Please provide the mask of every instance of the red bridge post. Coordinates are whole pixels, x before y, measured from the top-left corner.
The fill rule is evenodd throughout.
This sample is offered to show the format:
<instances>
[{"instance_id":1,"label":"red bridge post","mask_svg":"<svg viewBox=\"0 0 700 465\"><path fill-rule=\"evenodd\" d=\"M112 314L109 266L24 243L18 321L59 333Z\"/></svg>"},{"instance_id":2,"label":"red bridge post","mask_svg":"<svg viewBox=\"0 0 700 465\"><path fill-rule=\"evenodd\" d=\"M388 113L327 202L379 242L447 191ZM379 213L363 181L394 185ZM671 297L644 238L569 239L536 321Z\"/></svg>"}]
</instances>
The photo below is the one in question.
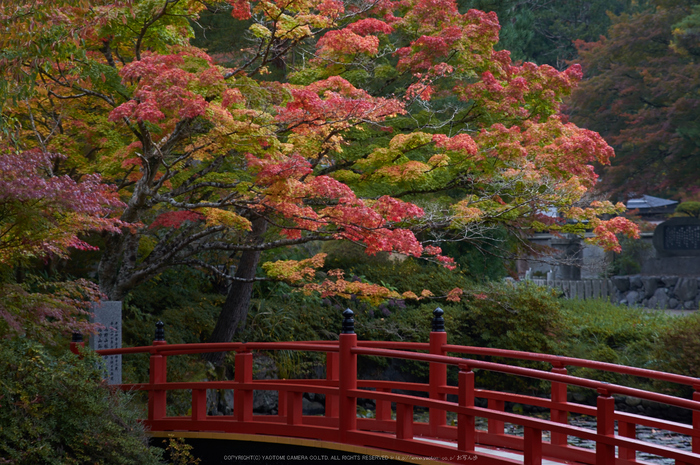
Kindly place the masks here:
<instances>
[{"instance_id":1,"label":"red bridge post","mask_svg":"<svg viewBox=\"0 0 700 465\"><path fill-rule=\"evenodd\" d=\"M559 407L563 403L567 402L567 384L553 381L551 384L551 400L555 407ZM560 423L568 424L568 411L560 408L551 408L551 420ZM555 445L566 446L567 444L568 438L566 434L551 432L551 444ZM554 362L552 369L552 373L567 375L567 369L560 363Z\"/></svg>"},{"instance_id":2,"label":"red bridge post","mask_svg":"<svg viewBox=\"0 0 700 465\"><path fill-rule=\"evenodd\" d=\"M357 400L354 394L350 394L349 391L357 389L357 355L351 351L357 346L357 336L354 331L354 314L350 309L346 309L343 313L342 332L339 337L339 428L340 442L344 443L348 443L348 432L352 431L357 429Z\"/></svg>"},{"instance_id":3,"label":"red bridge post","mask_svg":"<svg viewBox=\"0 0 700 465\"><path fill-rule=\"evenodd\" d=\"M443 348L447 341L443 316L444 312L441 308L436 308L433 313L432 328L429 341L430 347L430 354L445 356L446 354ZM442 363L431 362L429 369L429 398L442 401L446 400L446 393L440 391L447 385L447 366ZM435 437L439 436L438 429L446 425L446 410L431 408L429 412L429 420L430 434Z\"/></svg>"},{"instance_id":4,"label":"red bridge post","mask_svg":"<svg viewBox=\"0 0 700 465\"><path fill-rule=\"evenodd\" d=\"M468 365L465 363L459 365L460 371L458 375L458 388L459 390L458 399L460 407L473 407L475 398L474 385L474 373ZM476 439L475 419L473 415L459 413L457 422L458 432L458 449L461 451L474 451Z\"/></svg>"},{"instance_id":5,"label":"red bridge post","mask_svg":"<svg viewBox=\"0 0 700 465\"><path fill-rule=\"evenodd\" d=\"M694 410L692 414L692 422L694 431L700 431L700 411ZM692 437L692 452L696 453L700 453L700 438L696 437ZM694 385L693 388L694 390L692 399L695 401L700 401L700 385Z\"/></svg>"},{"instance_id":6,"label":"red bridge post","mask_svg":"<svg viewBox=\"0 0 700 465\"><path fill-rule=\"evenodd\" d=\"M149 383L152 387L149 391L148 408L148 420L159 420L166 416L166 391L162 389L153 389L153 384L161 384L167 382L167 357L152 350L150 358ZM164 335L164 324L161 320L156 323L156 328L154 340L152 344L154 346L167 345Z\"/></svg>"},{"instance_id":7,"label":"red bridge post","mask_svg":"<svg viewBox=\"0 0 700 465\"><path fill-rule=\"evenodd\" d=\"M339 379L339 354L336 352L326 352L326 380L330 383L337 383ZM325 409L325 417L338 418L338 398L334 396L326 396Z\"/></svg>"},{"instance_id":8,"label":"red bridge post","mask_svg":"<svg viewBox=\"0 0 700 465\"><path fill-rule=\"evenodd\" d=\"M234 414L237 421L252 421L253 413L253 392L251 389L237 386L234 391ZM234 367L234 381L241 384L252 383L253 377L253 356L251 352L244 347L240 352L236 352Z\"/></svg>"},{"instance_id":9,"label":"red bridge post","mask_svg":"<svg viewBox=\"0 0 700 465\"><path fill-rule=\"evenodd\" d=\"M614 436L615 430L615 422L614 415L615 401L606 389L599 388L597 400L597 434L607 436ZM596 465L614 465L615 461L615 446L598 441L596 441Z\"/></svg>"},{"instance_id":10,"label":"red bridge post","mask_svg":"<svg viewBox=\"0 0 700 465\"><path fill-rule=\"evenodd\" d=\"M77 347L84 348L84 343L82 334L79 332L72 332L72 338L70 344L70 351L74 354L78 355L82 358L80 354L80 349Z\"/></svg>"}]
</instances>

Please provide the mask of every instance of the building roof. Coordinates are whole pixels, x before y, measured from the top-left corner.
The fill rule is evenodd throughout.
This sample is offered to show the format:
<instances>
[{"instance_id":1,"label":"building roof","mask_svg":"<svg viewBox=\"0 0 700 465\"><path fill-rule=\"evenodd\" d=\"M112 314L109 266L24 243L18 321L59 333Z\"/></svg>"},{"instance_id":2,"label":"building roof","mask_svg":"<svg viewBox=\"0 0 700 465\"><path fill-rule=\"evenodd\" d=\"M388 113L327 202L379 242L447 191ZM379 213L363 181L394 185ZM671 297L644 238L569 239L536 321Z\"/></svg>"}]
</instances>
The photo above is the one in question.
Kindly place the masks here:
<instances>
[{"instance_id":1,"label":"building roof","mask_svg":"<svg viewBox=\"0 0 700 465\"><path fill-rule=\"evenodd\" d=\"M665 207L679 203L676 201L650 196L648 195L643 195L642 197L628 200L626 207L629 209L645 209Z\"/></svg>"}]
</instances>

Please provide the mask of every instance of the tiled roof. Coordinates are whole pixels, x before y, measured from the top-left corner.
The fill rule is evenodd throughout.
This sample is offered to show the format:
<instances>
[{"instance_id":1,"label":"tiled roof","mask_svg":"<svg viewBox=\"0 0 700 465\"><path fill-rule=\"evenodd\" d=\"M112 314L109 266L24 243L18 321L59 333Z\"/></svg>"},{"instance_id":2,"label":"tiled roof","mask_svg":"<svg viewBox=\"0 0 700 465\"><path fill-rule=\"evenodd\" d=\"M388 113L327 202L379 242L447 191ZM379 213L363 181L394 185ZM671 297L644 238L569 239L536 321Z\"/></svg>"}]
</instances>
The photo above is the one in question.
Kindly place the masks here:
<instances>
[{"instance_id":1,"label":"tiled roof","mask_svg":"<svg viewBox=\"0 0 700 465\"><path fill-rule=\"evenodd\" d=\"M655 208L673 205L679 203L676 201L650 196L648 195L643 195L641 198L629 199L626 205L628 209L636 209Z\"/></svg>"}]
</instances>

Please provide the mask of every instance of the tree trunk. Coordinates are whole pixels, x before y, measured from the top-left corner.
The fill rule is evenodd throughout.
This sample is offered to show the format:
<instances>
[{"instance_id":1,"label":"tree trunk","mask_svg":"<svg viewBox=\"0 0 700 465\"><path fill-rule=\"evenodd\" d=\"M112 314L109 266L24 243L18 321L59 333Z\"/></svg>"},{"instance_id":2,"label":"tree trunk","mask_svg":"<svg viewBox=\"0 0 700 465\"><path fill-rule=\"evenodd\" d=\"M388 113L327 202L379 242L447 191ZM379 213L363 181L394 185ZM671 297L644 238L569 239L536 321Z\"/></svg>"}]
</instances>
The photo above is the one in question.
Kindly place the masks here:
<instances>
[{"instance_id":1,"label":"tree trunk","mask_svg":"<svg viewBox=\"0 0 700 465\"><path fill-rule=\"evenodd\" d=\"M261 251L243 251L236 272L235 277L240 279L251 280L250 282L240 281L233 281L228 291L227 299L224 303L216 325L208 342L231 342L236 332L244 327L248 311L253 288L252 280L255 276L257 267L261 256ZM252 221L252 230L250 234L253 243L260 241L267 228L267 221L263 218L258 218ZM205 360L209 361L216 366L222 365L226 352L217 352L204 354Z\"/></svg>"}]
</instances>

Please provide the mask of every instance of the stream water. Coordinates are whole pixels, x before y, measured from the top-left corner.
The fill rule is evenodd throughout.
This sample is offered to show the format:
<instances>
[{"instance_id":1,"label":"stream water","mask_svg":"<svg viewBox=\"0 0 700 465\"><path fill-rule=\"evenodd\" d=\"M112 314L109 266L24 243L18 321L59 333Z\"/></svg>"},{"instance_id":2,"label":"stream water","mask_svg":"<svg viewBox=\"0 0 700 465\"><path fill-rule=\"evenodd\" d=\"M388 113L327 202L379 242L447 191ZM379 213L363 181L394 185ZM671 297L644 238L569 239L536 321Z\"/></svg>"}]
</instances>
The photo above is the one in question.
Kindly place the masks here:
<instances>
[{"instance_id":1,"label":"stream water","mask_svg":"<svg viewBox=\"0 0 700 465\"><path fill-rule=\"evenodd\" d=\"M692 446L690 437L686 435L674 433L663 430L657 430L645 426L637 425L637 439L685 451L691 451ZM596 431L596 422L594 418L586 416L573 416L569 418L569 425L590 429ZM674 465L675 460L652 455L637 451L637 460L655 464L666 465ZM576 437L570 436L568 442L571 445L588 449L595 449L595 445L594 441L584 440ZM505 426L505 433L518 436L523 436L523 430L522 426L506 423ZM486 419L476 417L476 429L486 430L488 425ZM416 415L415 421L427 421L427 412ZM549 441L550 432L543 430L543 441ZM454 419L456 419L456 415L448 413L448 425Z\"/></svg>"},{"instance_id":2,"label":"stream water","mask_svg":"<svg viewBox=\"0 0 700 465\"><path fill-rule=\"evenodd\" d=\"M686 435L674 433L663 430L657 430L645 426L637 425L637 438L649 442L686 451L691 451L691 438ZM637 451L637 460L643 461L656 464L671 465L675 463L673 459L664 458ZM569 425L596 430L596 422L594 418L583 416L569 418ZM595 449L595 444L593 441L583 440L579 438L570 436L568 442L571 445L588 449ZM523 436L522 427L516 425L506 424L505 433ZM543 440L549 440L549 432L545 431L543 434ZM486 422L484 419L483 429L486 429Z\"/></svg>"}]
</instances>

